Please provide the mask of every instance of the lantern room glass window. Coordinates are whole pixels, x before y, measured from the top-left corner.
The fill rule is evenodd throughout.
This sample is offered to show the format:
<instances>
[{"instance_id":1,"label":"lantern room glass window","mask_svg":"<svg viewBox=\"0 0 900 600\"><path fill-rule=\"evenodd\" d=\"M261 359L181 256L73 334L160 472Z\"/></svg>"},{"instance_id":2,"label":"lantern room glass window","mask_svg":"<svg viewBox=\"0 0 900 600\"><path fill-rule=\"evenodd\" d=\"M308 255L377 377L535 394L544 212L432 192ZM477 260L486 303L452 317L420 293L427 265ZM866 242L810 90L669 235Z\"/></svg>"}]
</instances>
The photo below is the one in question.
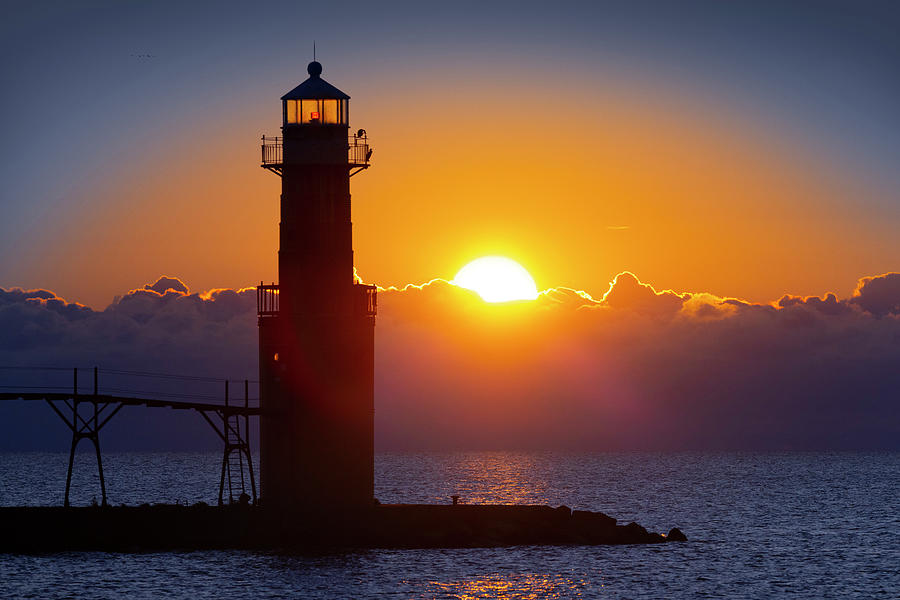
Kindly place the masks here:
<instances>
[{"instance_id":1,"label":"lantern room glass window","mask_svg":"<svg viewBox=\"0 0 900 600\"><path fill-rule=\"evenodd\" d=\"M348 100L328 99L304 99L300 100L284 100L284 121L286 125L313 125L320 124L331 125L335 124L346 125L349 121L349 104Z\"/></svg>"}]
</instances>

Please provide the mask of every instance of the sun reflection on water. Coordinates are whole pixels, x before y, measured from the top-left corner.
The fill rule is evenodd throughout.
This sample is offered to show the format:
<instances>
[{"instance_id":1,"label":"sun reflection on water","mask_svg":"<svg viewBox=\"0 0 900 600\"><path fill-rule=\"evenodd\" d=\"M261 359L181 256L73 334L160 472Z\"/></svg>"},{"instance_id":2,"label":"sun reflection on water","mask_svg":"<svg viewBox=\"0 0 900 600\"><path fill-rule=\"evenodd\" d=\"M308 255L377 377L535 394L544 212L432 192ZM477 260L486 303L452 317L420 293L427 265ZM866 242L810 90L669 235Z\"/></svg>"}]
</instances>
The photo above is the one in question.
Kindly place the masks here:
<instances>
[{"instance_id":1,"label":"sun reflection on water","mask_svg":"<svg viewBox=\"0 0 900 600\"><path fill-rule=\"evenodd\" d=\"M496 503L503 504L548 504L548 483L537 474L541 471L535 468L534 457L520 453L492 452L457 456L457 460L447 465L446 481L458 482L456 491L465 503L474 504ZM440 503L446 502L446 497L435 497L431 500Z\"/></svg>"},{"instance_id":2,"label":"sun reflection on water","mask_svg":"<svg viewBox=\"0 0 900 600\"><path fill-rule=\"evenodd\" d=\"M461 600L467 600L505 598L514 598L524 600L551 598L562 598L581 597L583 591L592 586L590 580L565 577L561 575L539 574L519 574L506 577L496 574L477 579L450 582L430 581L426 593L433 594L437 597L454 598Z\"/></svg>"}]
</instances>

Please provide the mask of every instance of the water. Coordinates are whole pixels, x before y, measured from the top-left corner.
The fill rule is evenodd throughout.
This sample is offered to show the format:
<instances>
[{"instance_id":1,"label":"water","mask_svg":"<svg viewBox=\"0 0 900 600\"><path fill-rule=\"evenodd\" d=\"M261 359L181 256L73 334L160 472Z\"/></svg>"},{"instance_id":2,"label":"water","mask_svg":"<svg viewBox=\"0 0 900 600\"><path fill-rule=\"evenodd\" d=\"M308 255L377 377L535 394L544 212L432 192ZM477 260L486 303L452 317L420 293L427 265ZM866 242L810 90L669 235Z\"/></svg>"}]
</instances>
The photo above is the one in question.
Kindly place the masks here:
<instances>
[{"instance_id":1,"label":"water","mask_svg":"<svg viewBox=\"0 0 900 600\"><path fill-rule=\"evenodd\" d=\"M900 598L900 556L896 539L900 524L900 453L557 454L529 453L465 453L379 454L376 466L377 495L382 502L446 502L456 492L469 502L543 503L601 510L625 522L634 520L657 532L679 525L691 539L685 544L618 547L523 546L510 548L429 550L376 550L305 556L233 551L125 554L103 553L63 553L37 556L0 555L0 597L189 598L659 598ZM111 503L216 501L219 454L122 454L103 455ZM0 454L0 504L60 504L67 456L63 454ZM86 504L96 492L96 478L89 475L91 454L78 454L80 472L73 485L73 502Z\"/></svg>"}]
</instances>

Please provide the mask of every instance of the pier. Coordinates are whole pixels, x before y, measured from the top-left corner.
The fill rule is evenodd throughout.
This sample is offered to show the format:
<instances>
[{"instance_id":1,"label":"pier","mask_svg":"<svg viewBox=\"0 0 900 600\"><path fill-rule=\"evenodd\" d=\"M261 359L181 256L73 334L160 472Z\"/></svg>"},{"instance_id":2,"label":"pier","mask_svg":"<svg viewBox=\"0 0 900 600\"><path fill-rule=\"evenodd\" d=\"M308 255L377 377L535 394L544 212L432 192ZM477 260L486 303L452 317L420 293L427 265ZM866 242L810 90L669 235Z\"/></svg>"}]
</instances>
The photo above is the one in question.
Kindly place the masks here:
<instances>
[{"instance_id":1,"label":"pier","mask_svg":"<svg viewBox=\"0 0 900 600\"><path fill-rule=\"evenodd\" d=\"M108 505L100 442L100 431L125 406L169 409L196 412L207 422L222 442L223 453L218 500L219 505L238 502L244 497L255 505L257 501L257 485L250 448L250 417L260 415L259 399L250 397L250 380L242 380L242 397L231 398L229 380L195 376L93 368L21 367L1 366L0 401L20 400L46 402L72 432L63 505L68 508L75 454L78 444L83 440L90 442L95 449L101 494L101 506ZM138 390L147 379L173 381L182 391ZM113 385L106 389L100 388L101 373L114 379ZM222 385L222 396L210 395L208 391L212 385ZM71 373L71 386L63 386L60 381L67 373ZM90 383L86 386L85 370L90 377ZM198 385L208 393L196 393Z\"/></svg>"}]
</instances>

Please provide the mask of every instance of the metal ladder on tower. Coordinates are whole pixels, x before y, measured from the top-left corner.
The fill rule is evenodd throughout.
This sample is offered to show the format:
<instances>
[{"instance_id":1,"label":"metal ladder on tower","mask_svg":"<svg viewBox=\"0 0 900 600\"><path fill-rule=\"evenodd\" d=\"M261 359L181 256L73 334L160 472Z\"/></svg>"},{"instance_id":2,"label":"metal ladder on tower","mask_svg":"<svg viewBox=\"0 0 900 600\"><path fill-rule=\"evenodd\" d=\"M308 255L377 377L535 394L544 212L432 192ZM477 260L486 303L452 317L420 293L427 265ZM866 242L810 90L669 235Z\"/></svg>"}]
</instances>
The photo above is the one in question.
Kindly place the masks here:
<instances>
[{"instance_id":1,"label":"metal ladder on tower","mask_svg":"<svg viewBox=\"0 0 900 600\"><path fill-rule=\"evenodd\" d=\"M257 498L249 442L249 419L248 415L243 415L243 429L241 424L242 415L229 409L228 384L226 380L225 391L225 405L221 414L223 421L223 433L224 450L218 504L222 505L224 501L226 482L228 490L228 504L257 502ZM248 382L245 381L245 408L248 404ZM247 491L248 485L250 489L249 495Z\"/></svg>"},{"instance_id":2,"label":"metal ladder on tower","mask_svg":"<svg viewBox=\"0 0 900 600\"><path fill-rule=\"evenodd\" d=\"M238 432L240 427L239 416L229 414L226 418L226 445L229 447L227 465L228 493L229 503L233 503L246 494L246 486L244 474L244 458L243 454L244 444Z\"/></svg>"}]
</instances>

